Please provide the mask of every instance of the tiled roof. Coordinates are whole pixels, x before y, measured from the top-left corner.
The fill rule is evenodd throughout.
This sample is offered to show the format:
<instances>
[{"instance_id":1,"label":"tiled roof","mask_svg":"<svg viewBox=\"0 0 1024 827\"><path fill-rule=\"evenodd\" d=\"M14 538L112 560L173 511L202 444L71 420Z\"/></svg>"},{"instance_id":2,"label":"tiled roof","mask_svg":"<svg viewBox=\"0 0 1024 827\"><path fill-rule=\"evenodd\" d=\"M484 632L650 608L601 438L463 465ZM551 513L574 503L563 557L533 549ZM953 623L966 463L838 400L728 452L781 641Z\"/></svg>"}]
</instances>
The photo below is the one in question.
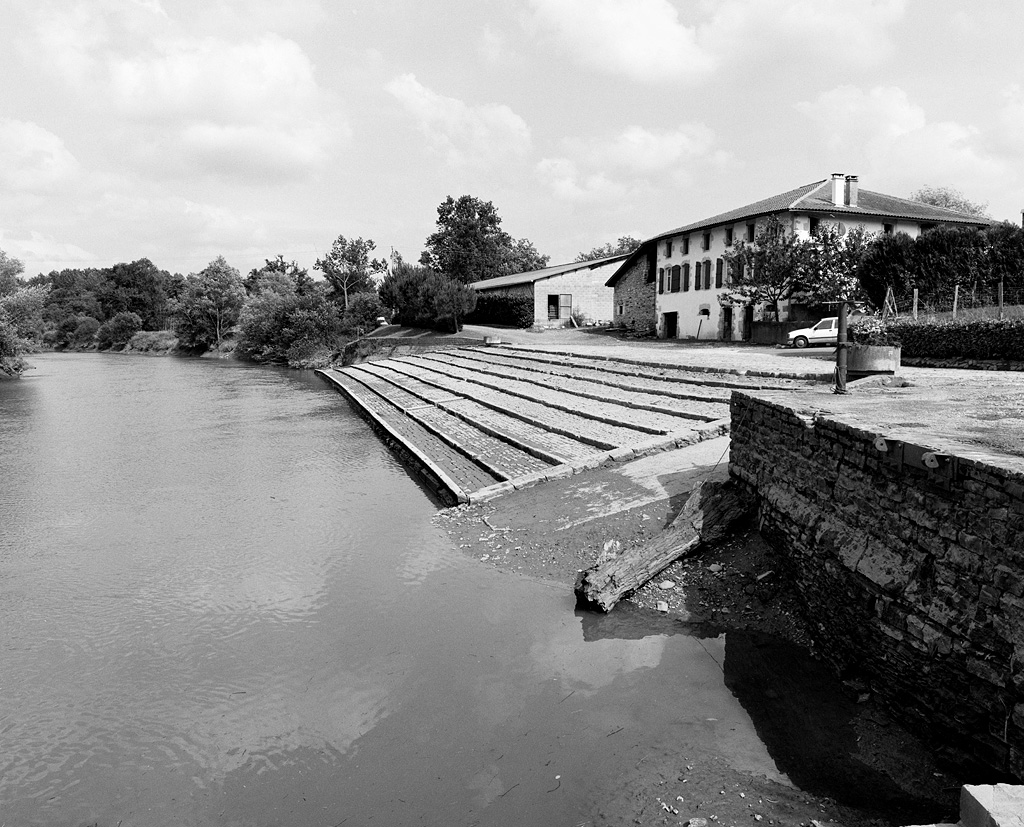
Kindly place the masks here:
<instances>
[{"instance_id":1,"label":"tiled roof","mask_svg":"<svg viewBox=\"0 0 1024 827\"><path fill-rule=\"evenodd\" d=\"M858 206L835 205L831 199L831 180L823 179L797 188L660 234L648 240L654 241L727 223L736 223L746 219L788 211L817 212L848 216L900 218L924 222L973 224L981 227L993 222L987 219L931 205L861 189L858 193Z\"/></svg>"},{"instance_id":2,"label":"tiled roof","mask_svg":"<svg viewBox=\"0 0 1024 827\"><path fill-rule=\"evenodd\" d=\"M595 260L558 265L542 269L477 281L468 285L474 289L480 291L531 283L578 270L585 269L595 269L605 265L614 263L626 258L627 254L620 254Z\"/></svg>"}]
</instances>

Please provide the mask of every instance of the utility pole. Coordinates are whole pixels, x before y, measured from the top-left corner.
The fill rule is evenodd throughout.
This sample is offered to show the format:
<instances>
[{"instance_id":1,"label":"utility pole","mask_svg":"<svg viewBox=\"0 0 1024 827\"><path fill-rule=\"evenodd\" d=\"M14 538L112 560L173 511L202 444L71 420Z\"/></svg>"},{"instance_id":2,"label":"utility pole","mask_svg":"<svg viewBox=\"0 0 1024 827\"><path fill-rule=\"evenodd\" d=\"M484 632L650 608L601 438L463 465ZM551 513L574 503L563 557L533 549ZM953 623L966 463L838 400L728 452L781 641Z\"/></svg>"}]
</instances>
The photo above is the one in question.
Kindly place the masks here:
<instances>
[{"instance_id":1,"label":"utility pole","mask_svg":"<svg viewBox=\"0 0 1024 827\"><path fill-rule=\"evenodd\" d=\"M839 307L836 360L835 377L835 386L832 393L839 394L847 394L847 389L846 385L848 360L848 322L847 318L848 312L848 305L844 300Z\"/></svg>"}]
</instances>

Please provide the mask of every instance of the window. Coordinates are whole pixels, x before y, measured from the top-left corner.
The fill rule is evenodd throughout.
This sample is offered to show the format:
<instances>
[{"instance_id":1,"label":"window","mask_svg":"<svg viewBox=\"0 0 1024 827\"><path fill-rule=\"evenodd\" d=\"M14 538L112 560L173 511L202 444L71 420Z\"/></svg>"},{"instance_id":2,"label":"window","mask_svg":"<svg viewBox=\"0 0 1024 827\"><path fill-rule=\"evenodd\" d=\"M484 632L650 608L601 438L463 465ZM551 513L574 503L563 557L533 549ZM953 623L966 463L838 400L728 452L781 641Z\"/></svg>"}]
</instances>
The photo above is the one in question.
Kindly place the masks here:
<instances>
[{"instance_id":1,"label":"window","mask_svg":"<svg viewBox=\"0 0 1024 827\"><path fill-rule=\"evenodd\" d=\"M694 270L694 290L698 290L702 289L702 262L696 262Z\"/></svg>"},{"instance_id":2,"label":"window","mask_svg":"<svg viewBox=\"0 0 1024 827\"><path fill-rule=\"evenodd\" d=\"M724 273L724 262L722 258L718 258L716 262L715 287L720 289L723 285Z\"/></svg>"},{"instance_id":3,"label":"window","mask_svg":"<svg viewBox=\"0 0 1024 827\"><path fill-rule=\"evenodd\" d=\"M728 227L725 231L725 237L724 242L726 246L731 246L733 243L733 229Z\"/></svg>"},{"instance_id":4,"label":"window","mask_svg":"<svg viewBox=\"0 0 1024 827\"><path fill-rule=\"evenodd\" d=\"M689 291L690 287L690 266L689 262L683 263L682 276L682 290L685 292Z\"/></svg>"},{"instance_id":5,"label":"window","mask_svg":"<svg viewBox=\"0 0 1024 827\"><path fill-rule=\"evenodd\" d=\"M689 236L682 237L682 255L689 255Z\"/></svg>"},{"instance_id":6,"label":"window","mask_svg":"<svg viewBox=\"0 0 1024 827\"><path fill-rule=\"evenodd\" d=\"M811 235L813 236L817 234L820 226L820 219L815 216L811 216L809 222L809 230Z\"/></svg>"},{"instance_id":7,"label":"window","mask_svg":"<svg viewBox=\"0 0 1024 827\"><path fill-rule=\"evenodd\" d=\"M673 244L672 240L667 240L665 243L665 257L669 259L672 255L673 249Z\"/></svg>"},{"instance_id":8,"label":"window","mask_svg":"<svg viewBox=\"0 0 1024 827\"><path fill-rule=\"evenodd\" d=\"M894 225L890 223L883 223L883 234L892 234L894 230Z\"/></svg>"},{"instance_id":9,"label":"window","mask_svg":"<svg viewBox=\"0 0 1024 827\"><path fill-rule=\"evenodd\" d=\"M746 240L749 242L754 242L755 238L756 225L752 221L746 225Z\"/></svg>"},{"instance_id":10,"label":"window","mask_svg":"<svg viewBox=\"0 0 1024 827\"><path fill-rule=\"evenodd\" d=\"M670 291L674 293L680 291L680 278L681 268L678 264L671 268L671 278Z\"/></svg>"},{"instance_id":11,"label":"window","mask_svg":"<svg viewBox=\"0 0 1024 827\"><path fill-rule=\"evenodd\" d=\"M619 303L618 308L618 314L616 315L622 316L624 313L624 305L623 303Z\"/></svg>"},{"instance_id":12,"label":"window","mask_svg":"<svg viewBox=\"0 0 1024 827\"><path fill-rule=\"evenodd\" d=\"M658 268L658 293L663 295L664 291L664 268Z\"/></svg>"},{"instance_id":13,"label":"window","mask_svg":"<svg viewBox=\"0 0 1024 827\"><path fill-rule=\"evenodd\" d=\"M702 236L702 250L709 250L711 246L711 237L712 237L710 232L705 232Z\"/></svg>"},{"instance_id":14,"label":"window","mask_svg":"<svg viewBox=\"0 0 1024 827\"><path fill-rule=\"evenodd\" d=\"M712 276L711 272L712 266L710 260L704 262L704 280L703 289L711 289L711 280Z\"/></svg>"}]
</instances>

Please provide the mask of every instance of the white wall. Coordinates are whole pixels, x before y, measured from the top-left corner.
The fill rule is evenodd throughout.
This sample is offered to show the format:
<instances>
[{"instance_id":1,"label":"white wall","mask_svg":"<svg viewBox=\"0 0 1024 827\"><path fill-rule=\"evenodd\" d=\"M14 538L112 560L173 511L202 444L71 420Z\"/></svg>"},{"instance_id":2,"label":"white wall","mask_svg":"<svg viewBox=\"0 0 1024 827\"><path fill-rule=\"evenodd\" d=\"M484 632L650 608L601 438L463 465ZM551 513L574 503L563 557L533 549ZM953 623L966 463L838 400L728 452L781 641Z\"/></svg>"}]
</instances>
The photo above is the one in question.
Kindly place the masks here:
<instances>
[{"instance_id":1,"label":"white wall","mask_svg":"<svg viewBox=\"0 0 1024 827\"><path fill-rule=\"evenodd\" d=\"M539 326L564 326L571 325L568 319L548 321L548 296L556 294L572 294L572 312L580 312L590 321L597 323L610 323L614 315L614 289L604 285L621 263L621 260L590 269L586 267L578 270L537 281L534 286L535 310L534 314L535 324Z\"/></svg>"}]
</instances>

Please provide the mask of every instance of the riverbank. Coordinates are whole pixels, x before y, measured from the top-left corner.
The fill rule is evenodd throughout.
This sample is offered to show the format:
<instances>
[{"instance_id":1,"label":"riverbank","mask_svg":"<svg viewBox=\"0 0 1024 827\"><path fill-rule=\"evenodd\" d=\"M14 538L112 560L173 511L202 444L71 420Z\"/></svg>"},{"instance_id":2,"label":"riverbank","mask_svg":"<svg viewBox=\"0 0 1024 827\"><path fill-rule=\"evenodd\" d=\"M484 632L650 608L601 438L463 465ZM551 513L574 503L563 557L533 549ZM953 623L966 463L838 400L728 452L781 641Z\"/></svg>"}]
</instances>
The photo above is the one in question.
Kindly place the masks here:
<instances>
[{"instance_id":1,"label":"riverbank","mask_svg":"<svg viewBox=\"0 0 1024 827\"><path fill-rule=\"evenodd\" d=\"M710 742L705 750L682 755L663 745L650 745L643 760L623 771L595 808L594 824L686 824L691 817L734 826L760 822L795 827L815 821L857 827L955 821L959 785L965 781L946 768L911 733L891 720L863 687L854 682L843 685L815 657L815 622L804 615L784 563L751 526L731 541L676 563L608 615L578 613L590 639L674 634L725 635L727 656L738 645L745 673L730 686L748 710L778 768L796 784L749 774L723 760ZM673 520L689 491L721 457L727 438L585 473L515 492L499 500L447 510L435 518L462 552L502 571L553 581L570 593L578 571L592 564L602 550L638 546L650 540ZM668 611L658 612L657 602L667 603Z\"/></svg>"}]
</instances>

